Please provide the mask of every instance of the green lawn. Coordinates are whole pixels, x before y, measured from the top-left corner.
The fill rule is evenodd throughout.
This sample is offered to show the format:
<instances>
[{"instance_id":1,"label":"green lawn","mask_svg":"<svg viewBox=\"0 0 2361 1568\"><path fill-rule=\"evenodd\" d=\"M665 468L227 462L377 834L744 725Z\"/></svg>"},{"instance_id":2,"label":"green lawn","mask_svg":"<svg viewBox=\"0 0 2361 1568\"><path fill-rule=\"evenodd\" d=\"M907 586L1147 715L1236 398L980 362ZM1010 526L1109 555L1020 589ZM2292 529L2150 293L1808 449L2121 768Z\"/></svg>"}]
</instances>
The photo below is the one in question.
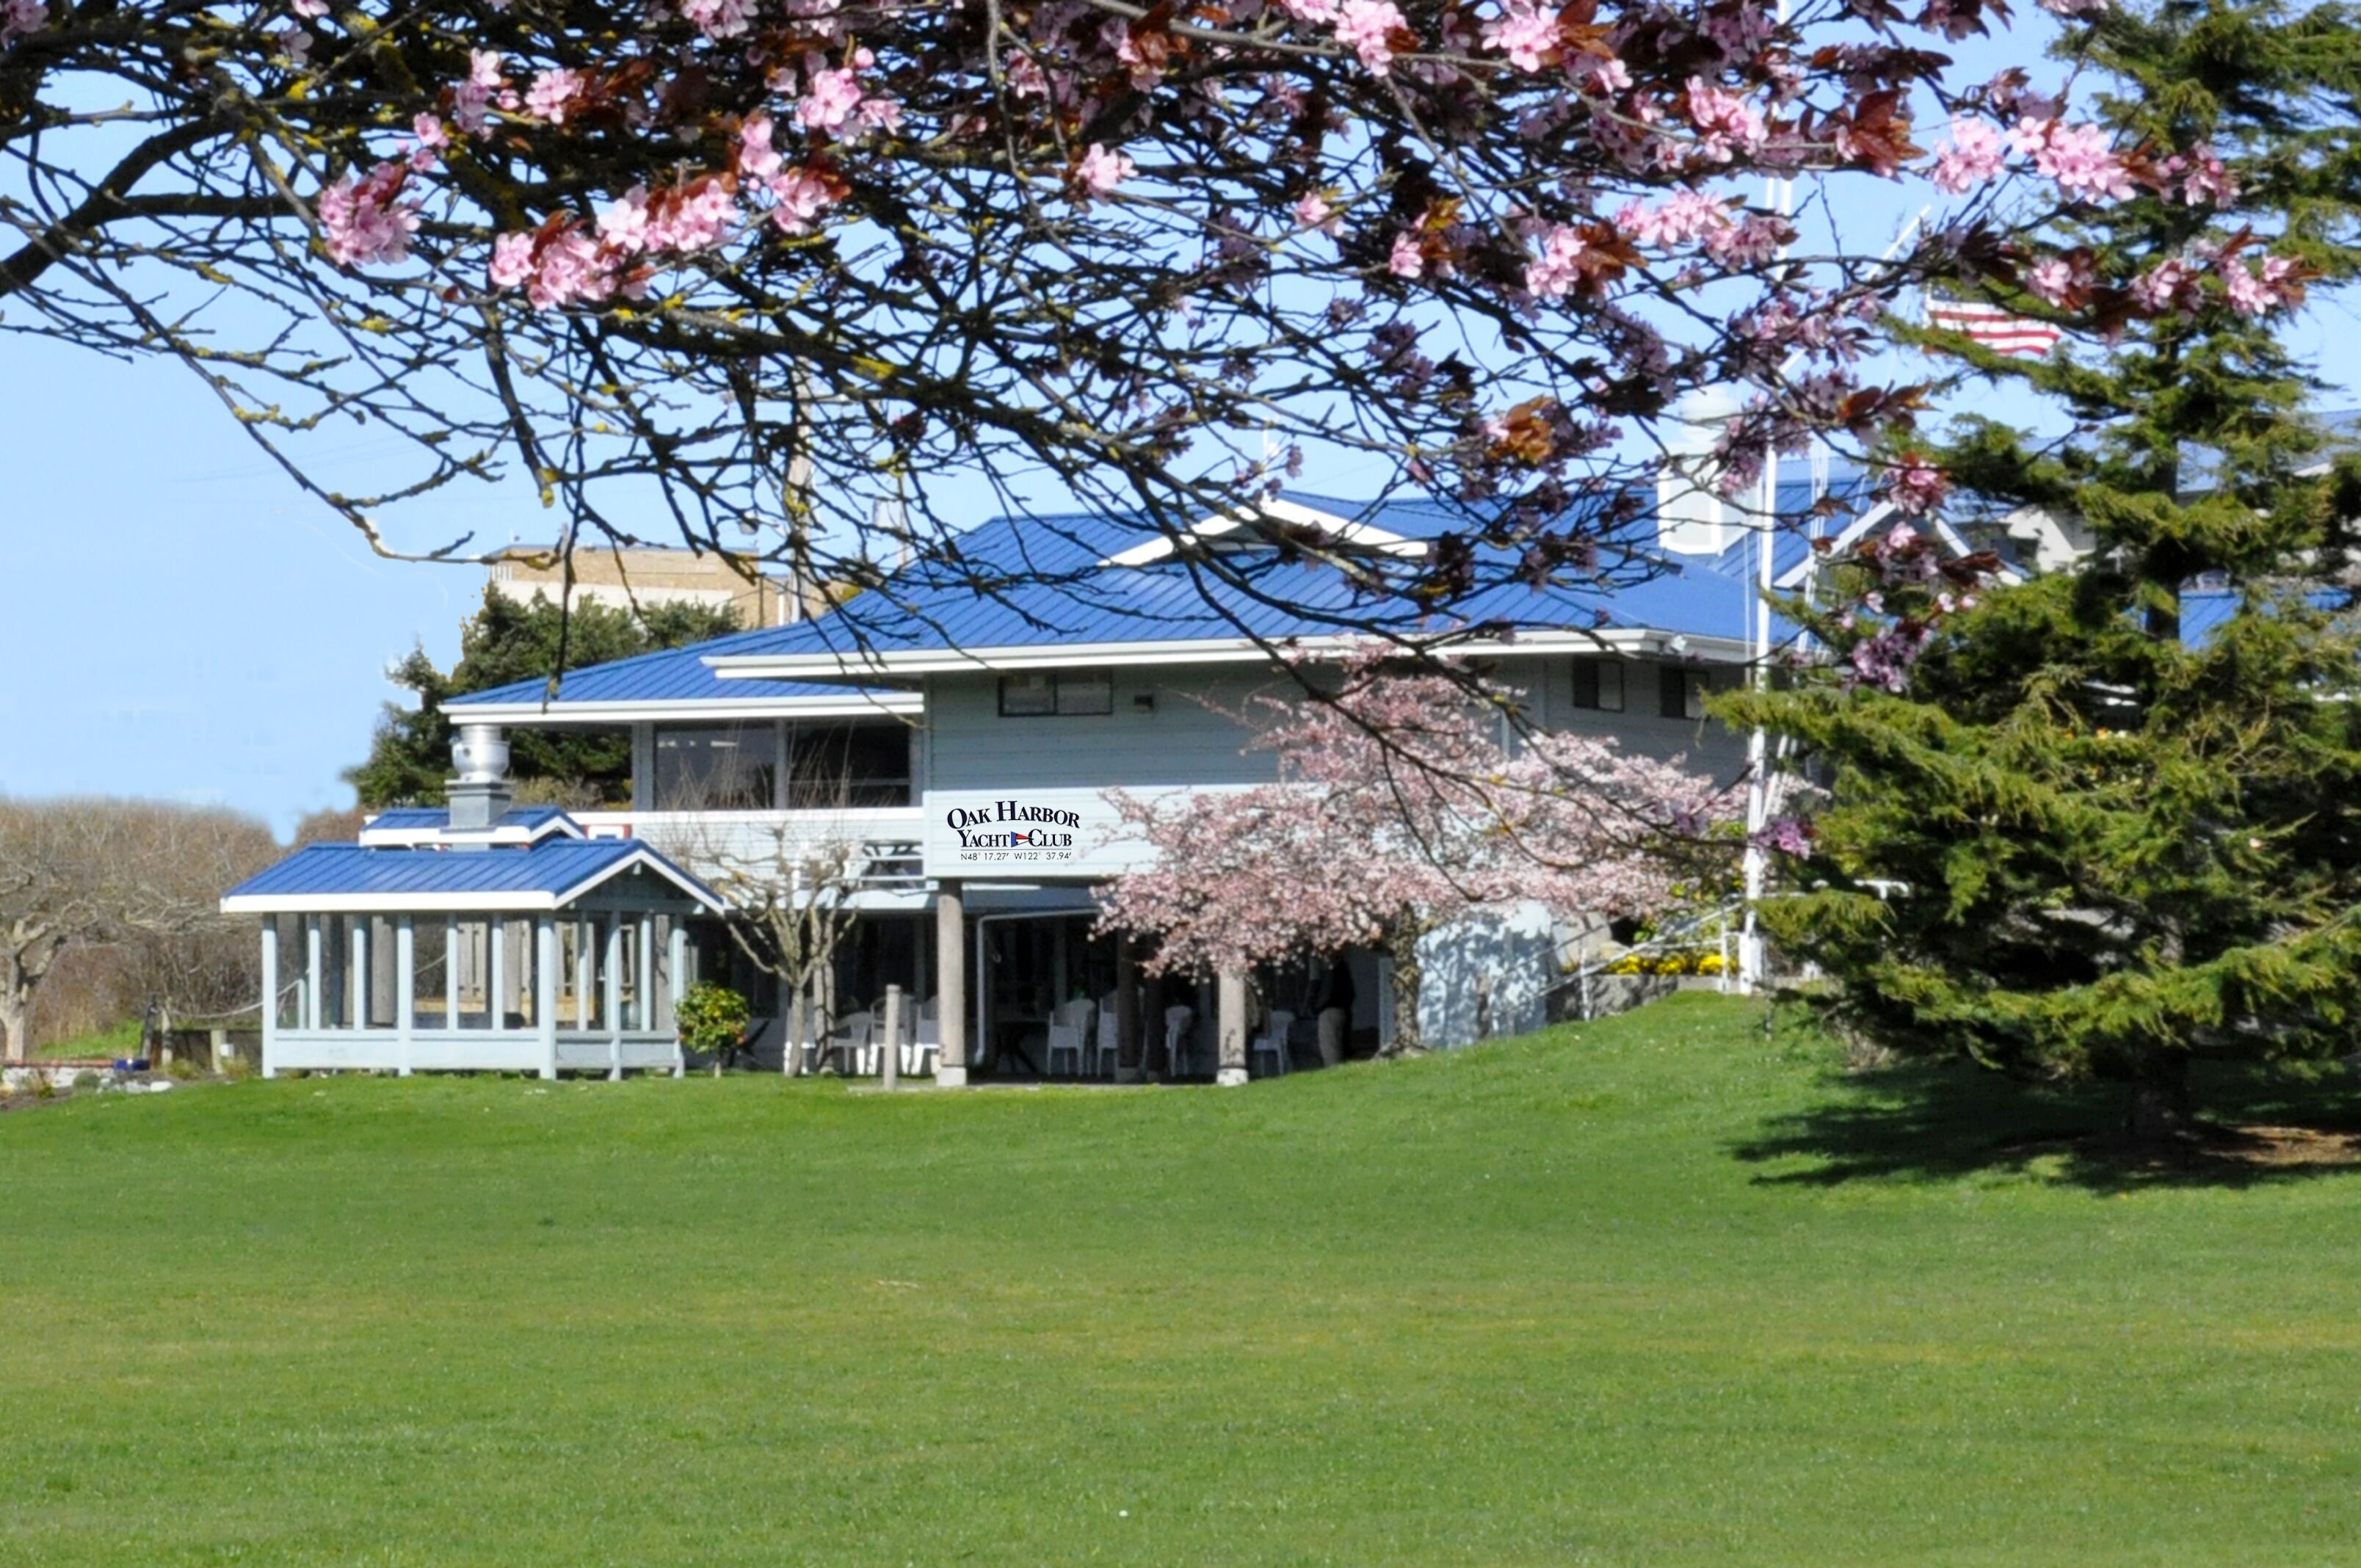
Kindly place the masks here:
<instances>
[{"instance_id":1,"label":"green lawn","mask_svg":"<svg viewBox=\"0 0 2361 1568\"><path fill-rule=\"evenodd\" d=\"M2361 1185L2344 1173L2236 1180L2126 1174L2039 1136L2103 1118L2100 1105L1936 1071L1842 1078L1832 1048L1797 1025L1766 1040L1756 1007L1689 994L1625 1019L1402 1065L1308 1074L1244 1091L851 1093L834 1083L307 1080L87 1100L0 1116L0 1563L2316 1563L2361 1559ZM2300 1084L2242 1088L2266 1120Z\"/></svg>"}]
</instances>

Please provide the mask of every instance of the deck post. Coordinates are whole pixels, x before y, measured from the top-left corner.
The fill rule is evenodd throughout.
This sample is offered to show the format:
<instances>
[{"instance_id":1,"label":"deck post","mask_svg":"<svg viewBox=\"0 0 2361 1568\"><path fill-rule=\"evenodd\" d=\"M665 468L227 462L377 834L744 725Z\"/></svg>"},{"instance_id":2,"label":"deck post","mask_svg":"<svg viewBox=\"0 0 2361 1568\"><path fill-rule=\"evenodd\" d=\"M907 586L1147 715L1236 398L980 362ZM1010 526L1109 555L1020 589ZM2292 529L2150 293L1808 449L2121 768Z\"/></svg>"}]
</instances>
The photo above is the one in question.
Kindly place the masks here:
<instances>
[{"instance_id":1,"label":"deck post","mask_svg":"<svg viewBox=\"0 0 2361 1568\"><path fill-rule=\"evenodd\" d=\"M604 949L602 959L605 971L602 995L603 1021L609 1037L610 1061L609 1080L620 1080L620 1075L621 1036L623 1026L621 1009L621 972L624 934L620 915L609 915L604 921Z\"/></svg>"},{"instance_id":2,"label":"deck post","mask_svg":"<svg viewBox=\"0 0 2361 1568\"><path fill-rule=\"evenodd\" d=\"M904 1008L904 989L896 983L888 985L884 1001L884 1034L878 1047L881 1086L888 1091L898 1087Z\"/></svg>"},{"instance_id":3,"label":"deck post","mask_svg":"<svg viewBox=\"0 0 2361 1568\"><path fill-rule=\"evenodd\" d=\"M1244 1086L1248 1080L1246 1044L1246 976L1242 970L1225 969L1219 973L1217 981L1217 1084L1225 1087Z\"/></svg>"},{"instance_id":4,"label":"deck post","mask_svg":"<svg viewBox=\"0 0 2361 1568\"><path fill-rule=\"evenodd\" d=\"M279 917L273 914L265 916L261 924L260 978L262 998L260 1012L260 1069L262 1077L269 1079L276 1076L276 1041L278 1030L279 957Z\"/></svg>"},{"instance_id":5,"label":"deck post","mask_svg":"<svg viewBox=\"0 0 2361 1568\"><path fill-rule=\"evenodd\" d=\"M535 953L533 970L534 984L534 1017L543 1059L542 1074L544 1079L555 1079L557 1072L557 1027L560 958L555 915L540 914L535 916L534 930Z\"/></svg>"},{"instance_id":6,"label":"deck post","mask_svg":"<svg viewBox=\"0 0 2361 1568\"><path fill-rule=\"evenodd\" d=\"M669 955L667 970L667 996L670 1025L675 1035L675 1046L673 1076L676 1079L685 1077L685 1055L679 1043L677 1012L680 998L686 988L687 956L687 936L686 921L675 915L669 929Z\"/></svg>"},{"instance_id":7,"label":"deck post","mask_svg":"<svg viewBox=\"0 0 2361 1568\"><path fill-rule=\"evenodd\" d=\"M591 1027L596 961L593 942L595 925L588 920L578 918L572 923L575 935L576 966L576 1021L577 1029L587 1032Z\"/></svg>"},{"instance_id":8,"label":"deck post","mask_svg":"<svg viewBox=\"0 0 2361 1568\"><path fill-rule=\"evenodd\" d=\"M406 913L398 916L395 929L395 1025L397 1036L399 1076L407 1077L413 1073L415 1018L415 948L414 916Z\"/></svg>"},{"instance_id":9,"label":"deck post","mask_svg":"<svg viewBox=\"0 0 2361 1568\"><path fill-rule=\"evenodd\" d=\"M486 1005L488 1030L496 1033L505 1031L506 959L507 924L505 916L494 914L486 922L486 943L488 954L488 969L486 978Z\"/></svg>"},{"instance_id":10,"label":"deck post","mask_svg":"<svg viewBox=\"0 0 2361 1568\"><path fill-rule=\"evenodd\" d=\"M320 916L315 914L304 916L305 948L305 981L301 1016L302 1028L317 1032L322 1026L323 957L323 934Z\"/></svg>"},{"instance_id":11,"label":"deck post","mask_svg":"<svg viewBox=\"0 0 2361 1568\"><path fill-rule=\"evenodd\" d=\"M1114 1073L1116 1082L1139 1082L1143 1078L1143 1048L1140 1025L1138 968L1133 941L1129 932L1118 932L1115 940L1115 993L1117 1059Z\"/></svg>"},{"instance_id":12,"label":"deck post","mask_svg":"<svg viewBox=\"0 0 2361 1568\"><path fill-rule=\"evenodd\" d=\"M642 1032L653 1032L656 1026L656 1002L654 978L654 941L653 915L643 913L637 919L637 998L638 1026Z\"/></svg>"},{"instance_id":13,"label":"deck post","mask_svg":"<svg viewBox=\"0 0 2361 1568\"><path fill-rule=\"evenodd\" d=\"M461 927L456 913L445 916L445 927L444 962L445 971L444 1028L456 1032L460 1026L460 955L459 938Z\"/></svg>"},{"instance_id":14,"label":"deck post","mask_svg":"<svg viewBox=\"0 0 2361 1568\"><path fill-rule=\"evenodd\" d=\"M370 1024L371 974L369 960L369 917L365 915L350 916L346 987L349 1003L349 1024L355 1030L366 1030Z\"/></svg>"},{"instance_id":15,"label":"deck post","mask_svg":"<svg viewBox=\"0 0 2361 1568\"><path fill-rule=\"evenodd\" d=\"M936 985L939 1054L936 1082L939 1087L961 1087L967 1084L969 1058L965 925L960 882L948 880L939 883L936 902L937 933L935 947L937 961Z\"/></svg>"}]
</instances>

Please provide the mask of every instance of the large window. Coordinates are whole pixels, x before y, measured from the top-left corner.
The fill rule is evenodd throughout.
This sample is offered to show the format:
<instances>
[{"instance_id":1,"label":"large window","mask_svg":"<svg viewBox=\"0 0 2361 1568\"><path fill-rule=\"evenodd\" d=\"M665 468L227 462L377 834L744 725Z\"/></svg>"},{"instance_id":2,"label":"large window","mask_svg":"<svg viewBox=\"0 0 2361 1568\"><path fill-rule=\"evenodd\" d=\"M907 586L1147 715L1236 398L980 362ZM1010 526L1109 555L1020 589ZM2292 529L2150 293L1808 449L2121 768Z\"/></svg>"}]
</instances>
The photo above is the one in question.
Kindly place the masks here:
<instances>
[{"instance_id":1,"label":"large window","mask_svg":"<svg viewBox=\"0 0 2361 1568\"><path fill-rule=\"evenodd\" d=\"M1659 666L1660 715L1672 718L1700 719L1706 717L1706 699L1711 689L1710 674L1705 670L1669 664Z\"/></svg>"},{"instance_id":2,"label":"large window","mask_svg":"<svg viewBox=\"0 0 2361 1568\"><path fill-rule=\"evenodd\" d=\"M655 736L654 777L655 810L733 810L771 808L775 803L780 734L775 724L763 723L723 727L657 729Z\"/></svg>"},{"instance_id":3,"label":"large window","mask_svg":"<svg viewBox=\"0 0 2361 1568\"><path fill-rule=\"evenodd\" d=\"M1024 672L1002 675L999 687L999 713L1005 717L1079 716L1112 714L1112 673L1102 671Z\"/></svg>"},{"instance_id":4,"label":"large window","mask_svg":"<svg viewBox=\"0 0 2361 1568\"><path fill-rule=\"evenodd\" d=\"M1599 659L1577 659L1573 664L1573 703L1578 708L1617 712L1625 710L1624 666L1620 661Z\"/></svg>"},{"instance_id":5,"label":"large window","mask_svg":"<svg viewBox=\"0 0 2361 1568\"><path fill-rule=\"evenodd\" d=\"M788 806L818 810L837 806L907 806L911 800L910 731L901 724L794 724L787 729Z\"/></svg>"}]
</instances>

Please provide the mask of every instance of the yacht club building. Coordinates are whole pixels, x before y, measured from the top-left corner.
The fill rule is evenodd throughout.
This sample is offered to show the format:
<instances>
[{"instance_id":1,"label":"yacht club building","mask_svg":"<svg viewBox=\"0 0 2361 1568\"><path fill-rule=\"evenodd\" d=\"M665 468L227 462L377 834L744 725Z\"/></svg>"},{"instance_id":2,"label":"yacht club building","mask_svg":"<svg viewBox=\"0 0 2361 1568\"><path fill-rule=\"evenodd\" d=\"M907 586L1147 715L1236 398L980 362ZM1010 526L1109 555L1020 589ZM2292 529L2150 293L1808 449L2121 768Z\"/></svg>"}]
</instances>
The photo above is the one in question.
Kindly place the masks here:
<instances>
[{"instance_id":1,"label":"yacht club building","mask_svg":"<svg viewBox=\"0 0 2361 1568\"><path fill-rule=\"evenodd\" d=\"M535 1063L565 1068L607 1040L606 1067L652 1065L675 989L695 973L730 981L754 999L756 1059L782 1062L792 1009L719 925L752 891L795 880L804 857L832 845L856 864L850 932L826 977L805 1051L851 1066L868 1047L886 986L909 998L903 1049L946 1085L988 1077L1245 1078L1314 1062L1313 1015L1342 1016L1345 1048L1373 1049L1393 1028L1377 954L1204 982L1144 978L1128 944L1095 932L1096 888L1153 852L1120 831L1106 794L1220 790L1268 783L1276 767L1229 715L1287 680L1278 663L1351 647L1359 567L1429 552L1464 521L1442 507L1290 496L1170 539L1094 515L1001 520L962 536L958 571L922 565L819 618L567 673L555 695L539 680L456 698L447 706L471 755L505 755L504 733L524 728L593 728L629 732L634 762L631 809L577 813L543 830L562 854L618 843L648 852L621 904L594 911L545 886L483 938L484 970L528 929L532 957L507 958L496 984L515 990L521 969L558 991L501 1021L531 1033ZM1732 782L1743 772L1744 740L1705 718L1707 696L1746 680L1755 653L1759 536L1686 485L1635 523L1648 568L1614 586L1492 587L1406 632L1458 631L1453 647L1524 691L1531 721L1549 730L1594 730ZM1422 1033L1444 1044L1538 1025L1561 975L1565 932L1533 907L1428 938ZM368 845L435 855L490 821L533 829L461 794L451 817L389 812L370 823ZM1792 531L1769 534L1774 584L1797 586L1814 554ZM1884 509L1860 503L1826 525L1837 544L1883 521ZM330 936L326 970L306 949L307 976L350 962L350 938ZM1801 484L1782 491L1782 513L1804 513L1817 491ZM307 1006L354 1012L315 979ZM417 905L412 921L445 921L441 906ZM650 1040L615 1039L626 1015Z\"/></svg>"}]
</instances>

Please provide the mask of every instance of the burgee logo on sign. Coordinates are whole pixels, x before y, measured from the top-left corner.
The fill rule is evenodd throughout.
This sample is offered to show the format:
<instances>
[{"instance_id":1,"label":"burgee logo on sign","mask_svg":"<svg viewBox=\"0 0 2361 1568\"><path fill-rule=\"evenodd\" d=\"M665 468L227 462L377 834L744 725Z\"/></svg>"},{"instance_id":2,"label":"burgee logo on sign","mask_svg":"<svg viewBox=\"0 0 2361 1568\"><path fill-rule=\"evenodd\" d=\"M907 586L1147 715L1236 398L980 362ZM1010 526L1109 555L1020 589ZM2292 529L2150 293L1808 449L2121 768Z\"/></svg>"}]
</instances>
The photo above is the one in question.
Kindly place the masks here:
<instances>
[{"instance_id":1,"label":"burgee logo on sign","mask_svg":"<svg viewBox=\"0 0 2361 1568\"><path fill-rule=\"evenodd\" d=\"M966 862L1045 863L1071 861L1077 857L1077 836L1082 825L1079 814L1071 809L1027 804L1020 798L994 800L977 806L951 806L943 819L958 839L958 859Z\"/></svg>"}]
</instances>

